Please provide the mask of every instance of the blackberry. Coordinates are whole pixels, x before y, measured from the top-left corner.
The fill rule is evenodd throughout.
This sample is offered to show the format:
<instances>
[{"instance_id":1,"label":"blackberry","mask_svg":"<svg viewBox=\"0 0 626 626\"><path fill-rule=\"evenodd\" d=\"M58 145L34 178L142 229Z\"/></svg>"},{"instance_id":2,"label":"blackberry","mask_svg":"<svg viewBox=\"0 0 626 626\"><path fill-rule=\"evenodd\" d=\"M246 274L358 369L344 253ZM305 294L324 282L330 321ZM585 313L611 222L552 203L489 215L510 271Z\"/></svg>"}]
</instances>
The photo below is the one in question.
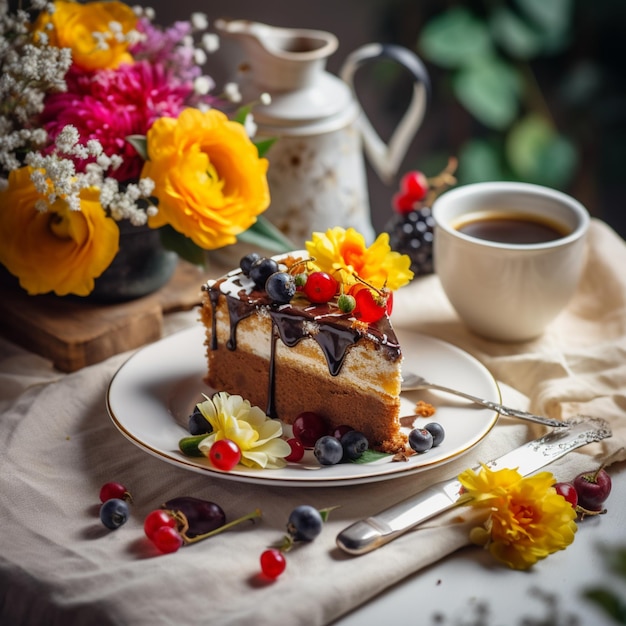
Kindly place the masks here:
<instances>
[{"instance_id":1,"label":"blackberry","mask_svg":"<svg viewBox=\"0 0 626 626\"><path fill-rule=\"evenodd\" d=\"M431 274L434 272L432 251L433 243L434 220L430 207L415 203L417 208L403 214L395 213L385 228L390 238L390 247L395 251L409 256L411 260L411 269L416 276Z\"/></svg>"}]
</instances>

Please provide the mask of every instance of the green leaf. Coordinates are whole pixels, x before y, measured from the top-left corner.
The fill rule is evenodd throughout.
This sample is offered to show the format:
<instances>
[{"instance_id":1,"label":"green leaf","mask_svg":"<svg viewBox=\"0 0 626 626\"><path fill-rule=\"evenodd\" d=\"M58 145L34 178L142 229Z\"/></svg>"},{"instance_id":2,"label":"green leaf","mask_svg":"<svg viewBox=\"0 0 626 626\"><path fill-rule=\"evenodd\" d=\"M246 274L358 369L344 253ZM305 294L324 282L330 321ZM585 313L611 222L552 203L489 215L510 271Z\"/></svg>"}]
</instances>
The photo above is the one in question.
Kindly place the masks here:
<instances>
[{"instance_id":1,"label":"green leaf","mask_svg":"<svg viewBox=\"0 0 626 626\"><path fill-rule=\"evenodd\" d=\"M522 12L540 28L544 31L555 34L564 32L568 29L571 22L573 11L573 0L517 0L517 4Z\"/></svg>"},{"instance_id":2,"label":"green leaf","mask_svg":"<svg viewBox=\"0 0 626 626\"><path fill-rule=\"evenodd\" d=\"M504 175L502 169L499 149L487 141L479 139L475 139L466 143L459 152L458 180L460 184L467 184L481 182L504 180Z\"/></svg>"},{"instance_id":3,"label":"green leaf","mask_svg":"<svg viewBox=\"0 0 626 626\"><path fill-rule=\"evenodd\" d=\"M161 242L166 249L176 252L181 258L197 266L203 266L205 263L205 254L202 248L198 246L190 239L180 233L167 224L159 229Z\"/></svg>"},{"instance_id":4,"label":"green leaf","mask_svg":"<svg viewBox=\"0 0 626 626\"><path fill-rule=\"evenodd\" d=\"M512 11L505 7L498 7L492 14L489 21L490 30L495 41L509 54L514 58L523 59L529 59L535 56L542 49L543 43L542 37L522 19Z\"/></svg>"},{"instance_id":5,"label":"green leaf","mask_svg":"<svg viewBox=\"0 0 626 626\"><path fill-rule=\"evenodd\" d=\"M506 154L509 162L516 173L524 179L534 178L538 156L554 132L551 126L545 118L535 114L529 114L514 125L507 138L506 145Z\"/></svg>"},{"instance_id":6,"label":"green leaf","mask_svg":"<svg viewBox=\"0 0 626 626\"><path fill-rule=\"evenodd\" d=\"M319 512L323 522L327 522L330 514L330 512L340 507L337 505L338 506L326 507L317 511Z\"/></svg>"},{"instance_id":7,"label":"green leaf","mask_svg":"<svg viewBox=\"0 0 626 626\"><path fill-rule=\"evenodd\" d=\"M237 110L232 118L232 120L244 125L247 117L252 111L252 105L248 104L241 107Z\"/></svg>"},{"instance_id":8,"label":"green leaf","mask_svg":"<svg viewBox=\"0 0 626 626\"><path fill-rule=\"evenodd\" d=\"M295 246L282 232L261 215L251 227L238 236L238 240L273 252L280 253L288 252L294 250Z\"/></svg>"},{"instance_id":9,"label":"green leaf","mask_svg":"<svg viewBox=\"0 0 626 626\"><path fill-rule=\"evenodd\" d=\"M272 146L276 141L276 138L267 138L269 139L256 140L253 142L257 148L259 158L264 157Z\"/></svg>"},{"instance_id":10,"label":"green leaf","mask_svg":"<svg viewBox=\"0 0 626 626\"><path fill-rule=\"evenodd\" d=\"M477 57L485 56L493 49L489 33L486 25L468 10L462 7L455 7L433 18L423 29L418 44L423 55L433 62L447 68L454 68L464 66Z\"/></svg>"},{"instance_id":11,"label":"green leaf","mask_svg":"<svg viewBox=\"0 0 626 626\"><path fill-rule=\"evenodd\" d=\"M520 10L535 26L542 35L543 43L543 53L552 54L562 51L570 41L571 36L574 6L572 0L517 0Z\"/></svg>"},{"instance_id":12,"label":"green leaf","mask_svg":"<svg viewBox=\"0 0 626 626\"><path fill-rule=\"evenodd\" d=\"M487 127L499 130L507 128L514 120L518 114L521 79L516 69L512 66L493 57L486 57L475 62L459 71L453 78L452 84L455 95L469 112Z\"/></svg>"},{"instance_id":13,"label":"green leaf","mask_svg":"<svg viewBox=\"0 0 626 626\"><path fill-rule=\"evenodd\" d=\"M147 140L144 135L130 135L126 137L126 141L133 146L144 161L148 161Z\"/></svg>"},{"instance_id":14,"label":"green leaf","mask_svg":"<svg viewBox=\"0 0 626 626\"><path fill-rule=\"evenodd\" d=\"M352 463L359 464L364 464L373 462L385 457L390 456L388 453L379 452L371 449L367 449L359 458L351 461Z\"/></svg>"},{"instance_id":15,"label":"green leaf","mask_svg":"<svg viewBox=\"0 0 626 626\"><path fill-rule=\"evenodd\" d=\"M575 146L570 140L560 135L554 135L544 148L542 152L539 156L538 167L540 174L535 180L540 184L558 188L564 188L572 179L578 163L578 154Z\"/></svg>"},{"instance_id":16,"label":"green leaf","mask_svg":"<svg viewBox=\"0 0 626 626\"><path fill-rule=\"evenodd\" d=\"M529 114L513 127L506 140L506 156L515 174L524 180L554 187L561 187L565 186L573 174L577 161L577 153L572 143L564 137L558 134L551 124L544 118L536 114Z\"/></svg>"}]
</instances>

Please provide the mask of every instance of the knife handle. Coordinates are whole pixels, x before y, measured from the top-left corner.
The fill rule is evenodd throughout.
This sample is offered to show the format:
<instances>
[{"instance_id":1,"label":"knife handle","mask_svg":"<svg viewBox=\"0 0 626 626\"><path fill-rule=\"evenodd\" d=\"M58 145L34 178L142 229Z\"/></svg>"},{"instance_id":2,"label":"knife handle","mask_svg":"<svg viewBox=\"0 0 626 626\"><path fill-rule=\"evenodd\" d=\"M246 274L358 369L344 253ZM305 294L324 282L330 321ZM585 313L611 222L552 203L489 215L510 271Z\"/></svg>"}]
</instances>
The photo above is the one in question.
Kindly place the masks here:
<instances>
[{"instance_id":1,"label":"knife handle","mask_svg":"<svg viewBox=\"0 0 626 626\"><path fill-rule=\"evenodd\" d=\"M423 491L373 516L356 522L339 533L336 539L337 546L349 554L361 555L371 551L391 541L427 519L451 508L457 504L461 493L461 485L457 478L435 484ZM567 428L555 429L538 439L527 443L488 463L492 469L500 469L505 467L516 468L524 476L531 474L571 451L593 442L600 441L612 435L609 424L601 418L581 415L566 420Z\"/></svg>"},{"instance_id":2,"label":"knife handle","mask_svg":"<svg viewBox=\"0 0 626 626\"><path fill-rule=\"evenodd\" d=\"M336 539L337 546L347 553L354 555L361 555L374 550L398 537L420 523L454 506L461 485L456 481L446 481L429 488L375 515L356 522L339 533Z\"/></svg>"}]
</instances>

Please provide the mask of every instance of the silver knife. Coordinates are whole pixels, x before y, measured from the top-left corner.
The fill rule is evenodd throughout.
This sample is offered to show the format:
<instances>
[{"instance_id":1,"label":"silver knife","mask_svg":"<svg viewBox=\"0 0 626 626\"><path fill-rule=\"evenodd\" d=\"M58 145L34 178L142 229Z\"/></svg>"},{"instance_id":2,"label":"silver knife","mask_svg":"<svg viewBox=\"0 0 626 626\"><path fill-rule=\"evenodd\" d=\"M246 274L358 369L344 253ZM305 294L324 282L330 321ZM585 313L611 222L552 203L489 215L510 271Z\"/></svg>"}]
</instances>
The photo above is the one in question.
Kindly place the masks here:
<instances>
[{"instance_id":1,"label":"silver knife","mask_svg":"<svg viewBox=\"0 0 626 626\"><path fill-rule=\"evenodd\" d=\"M391 541L422 522L455 506L462 486L456 478L438 483L415 495L371 517L356 522L339 533L336 539L337 546L349 554L360 555L374 550ZM587 444L610 437L612 433L607 422L600 418L585 416L578 416L567 421L570 427L557 429L506 454L485 464L492 469L515 468L524 476L528 475L570 452Z\"/></svg>"}]
</instances>

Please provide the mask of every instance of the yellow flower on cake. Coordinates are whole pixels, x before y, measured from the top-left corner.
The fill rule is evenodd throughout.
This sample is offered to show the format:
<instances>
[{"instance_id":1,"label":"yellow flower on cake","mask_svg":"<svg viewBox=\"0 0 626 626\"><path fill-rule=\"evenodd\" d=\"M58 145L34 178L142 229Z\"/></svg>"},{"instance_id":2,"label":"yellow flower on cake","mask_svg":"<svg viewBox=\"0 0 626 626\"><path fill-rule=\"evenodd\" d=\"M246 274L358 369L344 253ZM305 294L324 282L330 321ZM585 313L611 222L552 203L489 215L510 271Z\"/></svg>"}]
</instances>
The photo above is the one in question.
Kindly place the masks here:
<instances>
[{"instance_id":1,"label":"yellow flower on cake","mask_svg":"<svg viewBox=\"0 0 626 626\"><path fill-rule=\"evenodd\" d=\"M357 282L356 275L368 284L376 289L386 288L393 291L410 282L414 275L410 268L411 261L409 256L390 250L388 233L383 233L368 247L362 234L352 228L334 227L323 233L319 232L313 233L311 241L306 242L307 251L315 260L315 264L322 270L332 275L345 285L351 285Z\"/></svg>"},{"instance_id":2,"label":"yellow flower on cake","mask_svg":"<svg viewBox=\"0 0 626 626\"><path fill-rule=\"evenodd\" d=\"M565 548L573 542L577 527L575 509L554 489L555 479L551 473L543 472L525 478L515 469L505 469L494 471L483 465L481 471L467 470L458 477L465 491L459 501L485 511L488 515L483 527L475 527L470 534L470 540L484 546L494 557L513 569L524 570L554 552Z\"/></svg>"},{"instance_id":3,"label":"yellow flower on cake","mask_svg":"<svg viewBox=\"0 0 626 626\"><path fill-rule=\"evenodd\" d=\"M8 181L8 187L0 192L0 263L20 279L20 284L30 295L52 291L60 297L71 293L83 296L88 294L94 289L94 280L109 266L119 249L119 229L117 223L105 214L100 203L99 191L93 187L80 190L80 210L72 210L62 198L58 198L46 211L37 210L37 204L43 197L37 190L31 178L32 168L27 166L11 172Z\"/></svg>"},{"instance_id":4,"label":"yellow flower on cake","mask_svg":"<svg viewBox=\"0 0 626 626\"><path fill-rule=\"evenodd\" d=\"M183 111L177 119L164 117L156 120L147 135L148 160L143 167L142 176L153 180L159 192L158 214L149 217L149 225L155 229L168 223L176 230L190 238L203 249L214 249L235 243L236 237L249 228L269 205L270 198L266 175L269 161L258 156L258 151L247 135L244 126L231 120L222 112L214 109L203 112L191 108Z\"/></svg>"},{"instance_id":5,"label":"yellow flower on cake","mask_svg":"<svg viewBox=\"0 0 626 626\"><path fill-rule=\"evenodd\" d=\"M88 70L115 69L123 63L133 63L133 58L127 49L137 24L137 18L131 7L121 2L92 2L85 4L68 0L56 0L53 13L42 12L35 24L35 30L49 35L49 44L61 48L71 48L73 62L82 68ZM47 28L50 23L54 28Z\"/></svg>"},{"instance_id":6,"label":"yellow flower on cake","mask_svg":"<svg viewBox=\"0 0 626 626\"><path fill-rule=\"evenodd\" d=\"M211 447L216 440L229 439L236 443L241 451L241 463L250 468L273 469L280 468L286 465L285 457L290 454L291 448L282 438L282 426L279 421L268 418L263 411L238 395L231 395L225 392L220 392L198 405L199 410L212 426L213 432L198 444L199 450L208 457Z\"/></svg>"}]
</instances>

